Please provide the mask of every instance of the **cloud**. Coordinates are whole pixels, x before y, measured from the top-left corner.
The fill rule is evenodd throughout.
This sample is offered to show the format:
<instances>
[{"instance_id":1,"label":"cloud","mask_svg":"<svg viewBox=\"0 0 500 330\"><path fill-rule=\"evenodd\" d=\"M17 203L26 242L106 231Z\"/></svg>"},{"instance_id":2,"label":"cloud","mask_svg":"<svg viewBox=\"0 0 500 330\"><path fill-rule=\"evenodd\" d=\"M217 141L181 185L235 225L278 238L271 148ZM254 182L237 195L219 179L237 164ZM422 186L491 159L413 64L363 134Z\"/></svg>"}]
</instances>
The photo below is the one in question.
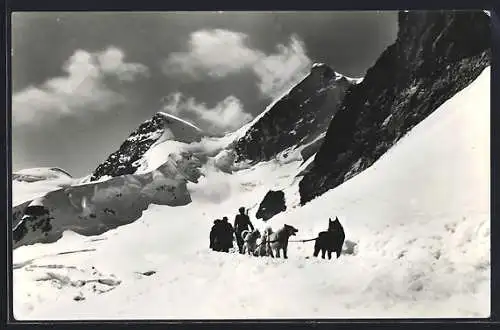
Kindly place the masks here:
<instances>
[{"instance_id":1,"label":"cloud","mask_svg":"<svg viewBox=\"0 0 500 330\"><path fill-rule=\"evenodd\" d=\"M203 30L192 33L188 42L189 48L189 52L178 52L170 54L164 66L165 73L185 73L195 77L199 77L205 74L214 77L224 77L231 73L237 72L254 64L262 56L259 52L249 48L245 44L248 37L245 34L219 29L213 30Z\"/></svg>"},{"instance_id":2,"label":"cloud","mask_svg":"<svg viewBox=\"0 0 500 330\"><path fill-rule=\"evenodd\" d=\"M105 51L97 54L97 58L101 69L104 74L115 75L119 80L126 81L131 81L135 80L135 77L139 75L148 75L148 69L145 65L138 63L125 63L124 60L125 54L119 49L114 47L110 47Z\"/></svg>"},{"instance_id":3,"label":"cloud","mask_svg":"<svg viewBox=\"0 0 500 330\"><path fill-rule=\"evenodd\" d=\"M203 30L192 33L188 43L189 51L172 53L163 64L163 71L167 74L185 74L198 79L208 76L214 78L222 78L228 75L240 72L244 70L252 70L259 80L258 85L263 96L274 98L292 86L309 71L311 63L303 43L296 35L291 37L288 45L278 44L274 53L268 54L256 49L251 48L247 45L248 35L242 33L219 29L214 30Z\"/></svg>"},{"instance_id":4,"label":"cloud","mask_svg":"<svg viewBox=\"0 0 500 330\"><path fill-rule=\"evenodd\" d=\"M179 93L170 94L166 99L166 104L162 110L178 116L184 116L192 118L197 122L202 129L213 134L223 134L234 130L249 122L254 116L244 111L243 105L239 99L233 96L229 96L218 103L212 108L207 107L205 103L199 103L192 97L186 97Z\"/></svg>"},{"instance_id":5,"label":"cloud","mask_svg":"<svg viewBox=\"0 0 500 330\"><path fill-rule=\"evenodd\" d=\"M276 98L294 85L310 71L311 61L306 54L304 44L296 37L292 35L289 46L286 46L281 44L277 46L278 53L264 57L253 66L253 70L260 79L259 88L262 94L272 98Z\"/></svg>"},{"instance_id":6,"label":"cloud","mask_svg":"<svg viewBox=\"0 0 500 330\"><path fill-rule=\"evenodd\" d=\"M110 88L107 84L110 79L123 82L131 82L138 76L148 75L147 67L138 63L124 63L124 53L117 48L111 47L103 51L91 53L83 50L76 50L63 66L66 75L49 79L39 86L30 86L12 95L12 119L14 124L36 124L41 120L53 120L56 116L81 115L87 111L104 111L115 105L125 101L125 97Z\"/></svg>"}]
</instances>

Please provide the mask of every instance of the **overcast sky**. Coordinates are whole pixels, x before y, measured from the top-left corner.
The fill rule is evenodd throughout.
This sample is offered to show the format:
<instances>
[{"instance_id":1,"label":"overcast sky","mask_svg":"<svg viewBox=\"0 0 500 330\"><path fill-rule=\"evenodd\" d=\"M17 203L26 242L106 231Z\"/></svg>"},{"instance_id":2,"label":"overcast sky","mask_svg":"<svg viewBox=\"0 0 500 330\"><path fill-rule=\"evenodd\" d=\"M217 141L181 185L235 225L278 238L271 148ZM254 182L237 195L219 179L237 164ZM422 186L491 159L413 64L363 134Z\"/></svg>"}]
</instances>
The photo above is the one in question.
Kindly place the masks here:
<instances>
[{"instance_id":1,"label":"overcast sky","mask_svg":"<svg viewBox=\"0 0 500 330\"><path fill-rule=\"evenodd\" d=\"M91 172L142 122L160 110L178 115L211 133L220 134L236 129L260 113L269 102L303 76L314 62L325 62L339 72L352 77L361 77L386 47L394 41L397 31L397 17L395 12L379 12L195 13L46 13L15 13L12 18L12 136L13 170L32 167L57 166L69 171L74 176L81 176Z\"/></svg>"}]
</instances>

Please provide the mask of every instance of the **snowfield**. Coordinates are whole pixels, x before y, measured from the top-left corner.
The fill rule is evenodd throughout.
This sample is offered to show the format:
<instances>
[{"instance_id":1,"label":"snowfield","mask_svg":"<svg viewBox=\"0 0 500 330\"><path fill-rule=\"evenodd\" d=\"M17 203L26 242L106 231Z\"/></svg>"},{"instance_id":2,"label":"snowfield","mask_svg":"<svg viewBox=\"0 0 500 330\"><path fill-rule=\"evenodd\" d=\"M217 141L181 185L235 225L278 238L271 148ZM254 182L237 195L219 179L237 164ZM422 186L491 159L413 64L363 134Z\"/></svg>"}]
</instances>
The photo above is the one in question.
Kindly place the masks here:
<instances>
[{"instance_id":1,"label":"snowfield","mask_svg":"<svg viewBox=\"0 0 500 330\"><path fill-rule=\"evenodd\" d=\"M77 180L72 178L67 172L61 169L53 167L40 167L20 170L12 173L13 186L12 184L13 192L12 191L13 199L12 205L15 206L30 200L43 196L47 193L54 190L77 183Z\"/></svg>"},{"instance_id":2,"label":"snowfield","mask_svg":"<svg viewBox=\"0 0 500 330\"><path fill-rule=\"evenodd\" d=\"M490 72L488 67L472 84L449 100L411 131L372 166L335 189L300 207L297 175L302 169L302 160L292 157L285 162L281 158L230 174L219 170L212 161L206 164L198 183L187 183L192 203L178 207L150 205L139 220L97 236L87 237L68 231L56 243L21 246L13 251L14 316L20 320L146 319L330 318L487 317L490 311L490 158L489 126ZM275 229L287 223L299 229L296 239L312 238L327 227L329 217L338 217L344 227L348 241L340 258L332 261L311 258L314 242L289 242L289 260L210 252L208 238L213 219L227 215L232 222L239 206L251 207L250 218L260 230L269 225ZM265 223L254 218L258 205L269 189L284 189L288 209Z\"/></svg>"},{"instance_id":3,"label":"snowfield","mask_svg":"<svg viewBox=\"0 0 500 330\"><path fill-rule=\"evenodd\" d=\"M77 184L78 182L77 180L70 178L56 178L58 179L45 180L41 180L33 182L27 182L23 181L19 182L13 182L12 187L13 191L12 192L13 201L12 199L12 205L16 206L28 201L45 196L47 193Z\"/></svg>"},{"instance_id":4,"label":"snowfield","mask_svg":"<svg viewBox=\"0 0 500 330\"><path fill-rule=\"evenodd\" d=\"M20 181L30 182L34 182L42 180L50 180L64 178L71 178L70 174L62 169L54 167L41 167L37 168L33 168L25 169L17 171L12 173L13 180Z\"/></svg>"}]
</instances>

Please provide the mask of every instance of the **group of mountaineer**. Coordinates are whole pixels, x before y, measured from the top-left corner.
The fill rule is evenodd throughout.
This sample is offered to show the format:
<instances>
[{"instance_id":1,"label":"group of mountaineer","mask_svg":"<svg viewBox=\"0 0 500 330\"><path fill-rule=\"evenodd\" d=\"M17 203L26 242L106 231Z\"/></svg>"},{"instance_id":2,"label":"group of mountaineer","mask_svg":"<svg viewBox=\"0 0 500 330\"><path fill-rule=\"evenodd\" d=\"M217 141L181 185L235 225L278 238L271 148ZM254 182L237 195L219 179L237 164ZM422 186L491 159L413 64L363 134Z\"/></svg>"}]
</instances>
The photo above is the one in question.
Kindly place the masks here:
<instances>
[{"instance_id":1,"label":"group of mountaineer","mask_svg":"<svg viewBox=\"0 0 500 330\"><path fill-rule=\"evenodd\" d=\"M249 216L245 212L245 208L240 206L239 211L235 218L234 226L229 223L227 217L223 217L221 221L220 219L215 220L210 233L210 248L215 251L228 252L233 246L233 237L235 237L239 249L239 253L243 253L243 246L244 242L241 233L246 230L254 231L254 227L250 220Z\"/></svg>"}]
</instances>

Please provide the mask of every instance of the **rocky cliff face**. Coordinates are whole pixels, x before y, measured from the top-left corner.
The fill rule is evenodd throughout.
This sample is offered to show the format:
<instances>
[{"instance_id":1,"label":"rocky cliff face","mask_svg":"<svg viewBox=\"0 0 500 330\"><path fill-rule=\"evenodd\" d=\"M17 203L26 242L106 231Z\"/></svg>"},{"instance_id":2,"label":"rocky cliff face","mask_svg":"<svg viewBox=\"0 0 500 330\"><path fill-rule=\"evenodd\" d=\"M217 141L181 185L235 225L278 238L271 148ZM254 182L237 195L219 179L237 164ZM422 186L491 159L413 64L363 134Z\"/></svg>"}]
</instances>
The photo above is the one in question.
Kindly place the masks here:
<instances>
[{"instance_id":1,"label":"rocky cliff face","mask_svg":"<svg viewBox=\"0 0 500 330\"><path fill-rule=\"evenodd\" d=\"M168 140L174 140L187 143L199 140L203 134L199 128L174 116L160 112L157 112L151 119L144 122L134 131L130 135L123 143L118 150L112 153L104 163L100 164L92 174L90 181L95 181L104 176L109 176L114 177L129 174L134 174L137 169L140 165L138 162L141 158L155 143L159 143Z\"/></svg>"},{"instance_id":2,"label":"rocky cliff face","mask_svg":"<svg viewBox=\"0 0 500 330\"><path fill-rule=\"evenodd\" d=\"M336 112L337 106L343 98L348 87L358 82L358 80L349 78L337 73L330 67L321 63L313 64L311 72L286 95L278 101L253 124L243 137L236 142L234 148L236 152L236 161L249 161L253 163L270 160L279 153L288 148L305 144L314 140L321 134L326 131L332 117Z\"/></svg>"},{"instance_id":3,"label":"rocky cliff face","mask_svg":"<svg viewBox=\"0 0 500 330\"><path fill-rule=\"evenodd\" d=\"M368 70L363 82L349 88L338 112L330 123L324 142L315 157L313 168L305 175L300 183L301 204L305 203L342 183L370 166L412 128L434 111L444 102L469 84L489 65L491 56L490 43L490 19L483 11L471 12L416 11L414 12L400 12L399 17L399 29L397 40L384 51L373 67Z\"/></svg>"}]
</instances>

